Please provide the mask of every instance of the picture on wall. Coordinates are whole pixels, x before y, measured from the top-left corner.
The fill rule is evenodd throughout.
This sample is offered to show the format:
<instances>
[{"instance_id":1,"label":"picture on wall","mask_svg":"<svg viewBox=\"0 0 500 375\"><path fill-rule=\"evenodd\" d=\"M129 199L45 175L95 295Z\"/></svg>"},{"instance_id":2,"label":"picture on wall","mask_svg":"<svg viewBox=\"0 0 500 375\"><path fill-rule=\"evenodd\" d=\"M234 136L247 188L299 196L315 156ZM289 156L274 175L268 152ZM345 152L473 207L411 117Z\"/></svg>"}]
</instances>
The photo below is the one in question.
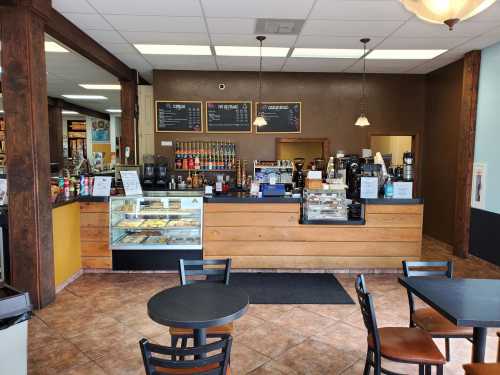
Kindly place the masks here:
<instances>
[{"instance_id":1,"label":"picture on wall","mask_svg":"<svg viewBox=\"0 0 500 375\"><path fill-rule=\"evenodd\" d=\"M92 119L92 142L97 143L109 143L110 141L110 125L109 121L101 119L97 119L96 118Z\"/></svg>"},{"instance_id":2,"label":"picture on wall","mask_svg":"<svg viewBox=\"0 0 500 375\"><path fill-rule=\"evenodd\" d=\"M261 112L268 125L261 126L256 128L256 134L279 133L301 133L301 102L262 102L262 104L256 103L256 112Z\"/></svg>"}]
</instances>

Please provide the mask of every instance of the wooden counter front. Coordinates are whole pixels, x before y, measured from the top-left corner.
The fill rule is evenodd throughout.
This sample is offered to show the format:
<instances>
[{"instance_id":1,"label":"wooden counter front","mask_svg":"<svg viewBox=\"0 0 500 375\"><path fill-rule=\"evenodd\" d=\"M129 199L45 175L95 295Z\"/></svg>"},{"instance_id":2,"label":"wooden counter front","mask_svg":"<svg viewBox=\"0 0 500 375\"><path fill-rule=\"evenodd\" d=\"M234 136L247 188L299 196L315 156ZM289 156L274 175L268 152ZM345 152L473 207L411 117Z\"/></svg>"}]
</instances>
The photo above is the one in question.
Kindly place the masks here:
<instances>
[{"instance_id":1,"label":"wooden counter front","mask_svg":"<svg viewBox=\"0 0 500 375\"><path fill-rule=\"evenodd\" d=\"M377 205L366 204L365 209L366 225L299 225L300 213L300 204L206 203L204 211L204 231L203 250L205 259L228 257L233 258L233 268L294 269L303 269L400 268L402 260L419 260L421 255L423 204L405 205Z\"/></svg>"},{"instance_id":2,"label":"wooden counter front","mask_svg":"<svg viewBox=\"0 0 500 375\"><path fill-rule=\"evenodd\" d=\"M80 202L80 233L82 261L82 268L87 269L112 269L112 254L109 245L109 204L106 202Z\"/></svg>"}]
</instances>

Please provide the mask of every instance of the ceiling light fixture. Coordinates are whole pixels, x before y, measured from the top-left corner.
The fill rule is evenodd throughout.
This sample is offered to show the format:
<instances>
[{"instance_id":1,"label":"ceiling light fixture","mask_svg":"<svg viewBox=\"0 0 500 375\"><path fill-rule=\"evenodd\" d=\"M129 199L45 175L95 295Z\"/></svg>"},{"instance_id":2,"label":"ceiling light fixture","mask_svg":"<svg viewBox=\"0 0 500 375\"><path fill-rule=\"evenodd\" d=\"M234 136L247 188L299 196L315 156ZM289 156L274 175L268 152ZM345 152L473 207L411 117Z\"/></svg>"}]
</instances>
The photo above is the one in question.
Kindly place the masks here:
<instances>
[{"instance_id":1,"label":"ceiling light fixture","mask_svg":"<svg viewBox=\"0 0 500 375\"><path fill-rule=\"evenodd\" d=\"M263 47L235 46L215 46L215 51L217 56L243 56L256 57L261 55L267 57L286 57L289 51L289 47Z\"/></svg>"},{"instance_id":2,"label":"ceiling light fixture","mask_svg":"<svg viewBox=\"0 0 500 375\"><path fill-rule=\"evenodd\" d=\"M151 44L134 44L135 48L142 54L159 55L213 55L209 45L173 45Z\"/></svg>"},{"instance_id":3,"label":"ceiling light fixture","mask_svg":"<svg viewBox=\"0 0 500 375\"><path fill-rule=\"evenodd\" d=\"M61 96L68 99L81 100L107 100L108 98L104 96L98 95L81 95L65 94L61 95Z\"/></svg>"},{"instance_id":4,"label":"ceiling light fixture","mask_svg":"<svg viewBox=\"0 0 500 375\"><path fill-rule=\"evenodd\" d=\"M44 44L45 52L62 53L67 53L70 51L55 42L51 41L45 41Z\"/></svg>"},{"instance_id":5,"label":"ceiling light fixture","mask_svg":"<svg viewBox=\"0 0 500 375\"><path fill-rule=\"evenodd\" d=\"M427 50L395 50L375 49L368 54L366 58L369 59L394 60L423 60L432 59L446 52L446 49Z\"/></svg>"},{"instance_id":6,"label":"ceiling light fixture","mask_svg":"<svg viewBox=\"0 0 500 375\"><path fill-rule=\"evenodd\" d=\"M266 126L267 122L263 115L262 111L259 111L259 107L263 106L262 105L262 45L263 41L267 38L264 36L257 36L256 39L260 42L260 46L259 48L260 52L259 61L259 90L258 95L257 112L257 116L254 121L252 125L259 127Z\"/></svg>"},{"instance_id":7,"label":"ceiling light fixture","mask_svg":"<svg viewBox=\"0 0 500 375\"><path fill-rule=\"evenodd\" d=\"M79 112L67 110L63 110L60 112L64 115L78 115L79 113Z\"/></svg>"},{"instance_id":8,"label":"ceiling light fixture","mask_svg":"<svg viewBox=\"0 0 500 375\"><path fill-rule=\"evenodd\" d=\"M371 40L368 38L364 38L360 40L363 45L363 52L364 50L363 59L362 93L360 105L361 112L354 125L356 126L363 127L370 126L370 122L366 116L366 98L365 94L366 74L366 44Z\"/></svg>"},{"instance_id":9,"label":"ceiling light fixture","mask_svg":"<svg viewBox=\"0 0 500 375\"><path fill-rule=\"evenodd\" d=\"M121 90L121 85L119 84L79 84L79 86L88 90Z\"/></svg>"},{"instance_id":10,"label":"ceiling light fixture","mask_svg":"<svg viewBox=\"0 0 500 375\"><path fill-rule=\"evenodd\" d=\"M305 58L346 58L357 59L363 56L364 51L361 49L340 49L318 48L295 48L292 53L291 57Z\"/></svg>"},{"instance_id":11,"label":"ceiling light fixture","mask_svg":"<svg viewBox=\"0 0 500 375\"><path fill-rule=\"evenodd\" d=\"M493 4L497 0L418 0L400 0L407 10L415 14L418 18L431 23L446 24L450 30L453 30L454 25L461 21L468 19L483 11Z\"/></svg>"},{"instance_id":12,"label":"ceiling light fixture","mask_svg":"<svg viewBox=\"0 0 500 375\"><path fill-rule=\"evenodd\" d=\"M123 111L120 109L106 109L107 112L112 113L120 113Z\"/></svg>"}]
</instances>

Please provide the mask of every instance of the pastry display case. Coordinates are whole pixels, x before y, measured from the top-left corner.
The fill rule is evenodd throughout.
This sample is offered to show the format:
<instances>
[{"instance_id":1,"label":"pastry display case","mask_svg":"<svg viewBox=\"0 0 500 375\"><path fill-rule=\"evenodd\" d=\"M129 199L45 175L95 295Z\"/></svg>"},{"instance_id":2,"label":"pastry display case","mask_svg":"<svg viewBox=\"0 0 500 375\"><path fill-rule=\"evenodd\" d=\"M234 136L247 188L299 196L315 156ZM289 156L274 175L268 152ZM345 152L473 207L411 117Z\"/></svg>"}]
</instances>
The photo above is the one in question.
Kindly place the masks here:
<instances>
[{"instance_id":1,"label":"pastry display case","mask_svg":"<svg viewBox=\"0 0 500 375\"><path fill-rule=\"evenodd\" d=\"M110 245L112 250L153 250L157 249L166 250L170 249L195 250L202 250L202 240L203 198L201 194L188 196L164 196L110 197Z\"/></svg>"},{"instance_id":2,"label":"pastry display case","mask_svg":"<svg viewBox=\"0 0 500 375\"><path fill-rule=\"evenodd\" d=\"M305 189L303 195L302 217L304 221L310 222L319 221L323 222L328 221L347 221L348 217L348 210L346 196L346 189L318 190Z\"/></svg>"}]
</instances>

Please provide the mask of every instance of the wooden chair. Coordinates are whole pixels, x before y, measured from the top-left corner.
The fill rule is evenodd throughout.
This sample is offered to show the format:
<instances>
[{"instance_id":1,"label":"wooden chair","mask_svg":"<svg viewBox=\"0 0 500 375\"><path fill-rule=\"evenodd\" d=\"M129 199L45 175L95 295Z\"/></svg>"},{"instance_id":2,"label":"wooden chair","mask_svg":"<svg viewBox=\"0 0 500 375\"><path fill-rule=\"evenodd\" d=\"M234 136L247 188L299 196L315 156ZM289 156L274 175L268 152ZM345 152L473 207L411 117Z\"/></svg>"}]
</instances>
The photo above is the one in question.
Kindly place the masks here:
<instances>
[{"instance_id":1,"label":"wooden chair","mask_svg":"<svg viewBox=\"0 0 500 375\"><path fill-rule=\"evenodd\" d=\"M232 342L232 337L229 337L203 346L190 348L184 348L168 347L150 343L147 339L142 339L139 344L141 349L146 375L176 375L180 374L199 375L230 375L229 361ZM175 359L176 357L187 358L179 361Z\"/></svg>"},{"instance_id":2,"label":"wooden chair","mask_svg":"<svg viewBox=\"0 0 500 375\"><path fill-rule=\"evenodd\" d=\"M419 328L393 327L388 327L378 328L375 313L372 297L367 291L363 275L358 275L355 282L355 286L359 303L365 326L368 332L368 346L366 360L363 375L369 375L373 366L375 375L385 374L392 375L401 375L383 368L381 364L381 359L384 358L392 361L418 365L419 369L419 375L430 375L432 370L432 366L436 366L437 371L437 375L443 375L443 365L447 362L435 344L430 334Z\"/></svg>"},{"instance_id":3,"label":"wooden chair","mask_svg":"<svg viewBox=\"0 0 500 375\"><path fill-rule=\"evenodd\" d=\"M455 325L434 309L430 307L415 309L415 304L413 295L409 290L407 291L410 311L410 327L419 327L427 331L434 338L444 338L445 342L445 352L446 360L450 362L450 338L464 338L472 342L473 338L473 328L469 327L459 327ZM453 278L453 265L451 261L415 261L413 262L403 261L403 270L405 277L420 277L424 276Z\"/></svg>"},{"instance_id":4,"label":"wooden chair","mask_svg":"<svg viewBox=\"0 0 500 375\"><path fill-rule=\"evenodd\" d=\"M181 286L187 285L200 282L216 282L228 285L230 276L231 266L231 258L227 259L195 260L179 260L179 273ZM193 330L186 328L169 327L169 331L171 336L171 346L176 347L180 338L182 348L186 348L188 339L193 337ZM233 322L222 326L211 327L207 329L207 337L218 337L223 338L232 334L233 330ZM197 279L198 275L206 277L205 279ZM211 266L211 268L206 268L206 266Z\"/></svg>"},{"instance_id":5,"label":"wooden chair","mask_svg":"<svg viewBox=\"0 0 500 375\"><path fill-rule=\"evenodd\" d=\"M497 332L497 336L499 337L498 351L497 358L497 363L477 363L467 364L463 366L466 375L496 375L500 374L500 332Z\"/></svg>"}]
</instances>

